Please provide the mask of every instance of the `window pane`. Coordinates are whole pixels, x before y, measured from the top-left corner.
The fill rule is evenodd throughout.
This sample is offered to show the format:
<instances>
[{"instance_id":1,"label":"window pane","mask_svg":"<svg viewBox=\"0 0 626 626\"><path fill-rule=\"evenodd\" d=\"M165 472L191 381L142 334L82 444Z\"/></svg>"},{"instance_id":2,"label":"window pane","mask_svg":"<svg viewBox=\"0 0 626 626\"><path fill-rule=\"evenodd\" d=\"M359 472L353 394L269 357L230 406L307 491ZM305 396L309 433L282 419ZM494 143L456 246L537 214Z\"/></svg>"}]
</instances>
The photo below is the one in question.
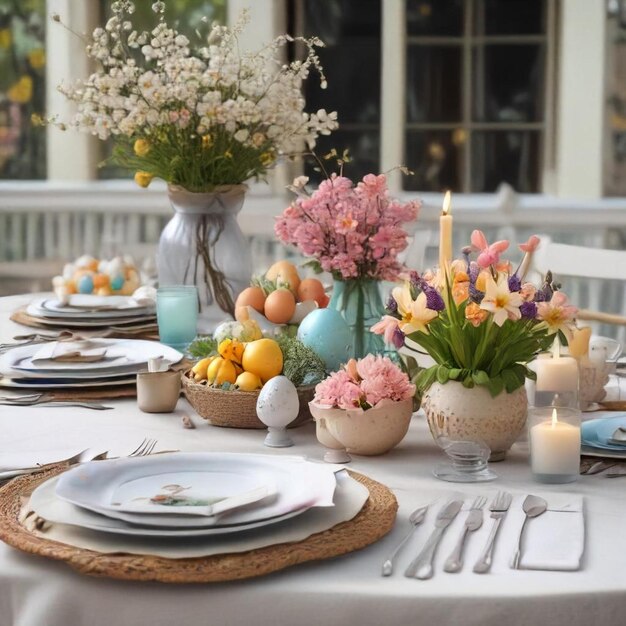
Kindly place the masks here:
<instances>
[{"instance_id":1,"label":"window pane","mask_svg":"<svg viewBox=\"0 0 626 626\"><path fill-rule=\"evenodd\" d=\"M475 47L473 53L473 73L474 79L473 116L476 121L511 122L529 122L540 121L544 118L543 93L545 62L544 46L536 44L523 45L480 45Z\"/></svg>"},{"instance_id":2,"label":"window pane","mask_svg":"<svg viewBox=\"0 0 626 626\"><path fill-rule=\"evenodd\" d=\"M168 24L188 36L193 45L199 39L195 31L203 25L203 33L208 26L199 21L204 17L208 18L208 25L215 21L224 23L226 18L226 0L167 0L166 4L165 17ZM125 169L105 161L112 153L114 144L113 140L99 142L103 163L98 172L98 177L102 179L131 178L134 174ZM136 31L152 30L158 22L158 18L152 9L152 1L135 0L135 12L131 18ZM100 0L102 23L110 14L110 7L113 0ZM247 28L253 28L252 23Z\"/></svg>"},{"instance_id":3,"label":"window pane","mask_svg":"<svg viewBox=\"0 0 626 626\"><path fill-rule=\"evenodd\" d=\"M31 0L27 2L0 2L0 179L40 179L46 176L45 131L41 126L32 126L31 119L33 115L45 116L45 4L45 0Z\"/></svg>"},{"instance_id":4,"label":"window pane","mask_svg":"<svg viewBox=\"0 0 626 626\"><path fill-rule=\"evenodd\" d=\"M477 0L474 7L475 15L475 33L479 35L534 34L543 34L546 30L546 21L545 0Z\"/></svg>"},{"instance_id":5,"label":"window pane","mask_svg":"<svg viewBox=\"0 0 626 626\"><path fill-rule=\"evenodd\" d=\"M302 4L303 13L301 19L305 36L318 36L326 45L318 51L328 82L328 88L322 91L317 80L308 80L304 85L304 93L308 110L314 111L320 108L338 112L340 130L327 137L320 137L315 150L318 155L326 154L334 147L340 154L344 148L348 148L353 159L344 172L352 178L379 171L379 147L381 47L381 0L305 0ZM314 180L319 180L321 175L313 170L313 165L307 162L304 172ZM365 125L365 128L350 128L351 124Z\"/></svg>"},{"instance_id":6,"label":"window pane","mask_svg":"<svg viewBox=\"0 0 626 626\"><path fill-rule=\"evenodd\" d=\"M408 131L406 137L405 165L416 174L404 178L403 187L408 190L429 191L441 191L449 189L460 192L461 188L462 163L466 134L461 128L453 131Z\"/></svg>"},{"instance_id":7,"label":"window pane","mask_svg":"<svg viewBox=\"0 0 626 626\"><path fill-rule=\"evenodd\" d=\"M489 131L487 132L474 132L472 136L471 187L472 192L494 192L502 182L507 182L517 191L523 193L535 193L539 191L540 164L540 133L536 131Z\"/></svg>"},{"instance_id":8,"label":"window pane","mask_svg":"<svg viewBox=\"0 0 626 626\"><path fill-rule=\"evenodd\" d=\"M461 36L463 32L463 18L464 0L407 0L406 6L407 32L410 36L415 35L438 36Z\"/></svg>"},{"instance_id":9,"label":"window pane","mask_svg":"<svg viewBox=\"0 0 626 626\"><path fill-rule=\"evenodd\" d=\"M407 122L458 122L461 118L461 104L462 58L460 46L436 46L414 45L407 48L407 83L406 87L407 107Z\"/></svg>"},{"instance_id":10,"label":"window pane","mask_svg":"<svg viewBox=\"0 0 626 626\"><path fill-rule=\"evenodd\" d=\"M380 146L378 130L366 131L337 130L329 136L320 136L315 147L316 154L321 157L335 148L340 155L345 148L349 150L350 156L353 160L344 167L344 174L355 181L370 173L379 173L379 154ZM316 172L313 168L318 166L307 160L305 169L306 173L313 180L319 181L324 177L323 173ZM335 160L328 161L329 173L337 171ZM327 162L324 162L325 168Z\"/></svg>"}]
</instances>

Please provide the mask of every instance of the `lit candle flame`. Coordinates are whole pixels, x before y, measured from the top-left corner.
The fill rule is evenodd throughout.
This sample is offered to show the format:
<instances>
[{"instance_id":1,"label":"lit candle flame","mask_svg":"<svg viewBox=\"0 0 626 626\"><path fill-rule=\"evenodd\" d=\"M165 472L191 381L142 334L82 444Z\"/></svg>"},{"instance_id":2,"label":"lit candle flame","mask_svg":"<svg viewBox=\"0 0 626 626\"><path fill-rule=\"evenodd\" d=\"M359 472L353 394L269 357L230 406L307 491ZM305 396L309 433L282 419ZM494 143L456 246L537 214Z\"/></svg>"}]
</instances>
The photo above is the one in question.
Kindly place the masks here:
<instances>
[{"instance_id":1,"label":"lit candle flame","mask_svg":"<svg viewBox=\"0 0 626 626\"><path fill-rule=\"evenodd\" d=\"M445 194L443 202L442 214L447 216L450 211L451 201L451 193L448 189Z\"/></svg>"},{"instance_id":2,"label":"lit candle flame","mask_svg":"<svg viewBox=\"0 0 626 626\"><path fill-rule=\"evenodd\" d=\"M551 424L552 428L555 428L558 421L557 417L557 413L556 408L553 408L552 415Z\"/></svg>"}]
</instances>

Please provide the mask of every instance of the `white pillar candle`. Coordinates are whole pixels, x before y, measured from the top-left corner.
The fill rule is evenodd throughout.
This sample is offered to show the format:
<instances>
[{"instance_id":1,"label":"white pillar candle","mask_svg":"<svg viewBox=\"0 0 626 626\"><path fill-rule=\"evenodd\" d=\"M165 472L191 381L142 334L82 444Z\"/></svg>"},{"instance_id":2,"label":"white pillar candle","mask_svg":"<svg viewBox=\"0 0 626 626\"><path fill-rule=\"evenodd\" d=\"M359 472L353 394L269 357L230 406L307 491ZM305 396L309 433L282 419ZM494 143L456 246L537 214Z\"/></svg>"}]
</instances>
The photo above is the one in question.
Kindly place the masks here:
<instances>
[{"instance_id":1,"label":"white pillar candle","mask_svg":"<svg viewBox=\"0 0 626 626\"><path fill-rule=\"evenodd\" d=\"M572 391L577 393L578 387L578 368L577 361L571 357L557 357L555 358L543 358L536 361L536 372L537 376L536 389L538 392L542 391L565 392Z\"/></svg>"},{"instance_id":2,"label":"white pillar candle","mask_svg":"<svg viewBox=\"0 0 626 626\"><path fill-rule=\"evenodd\" d=\"M441 273L446 272L452 260L452 240L453 218L450 213L451 199L450 191L447 191L444 198L442 213L440 217L440 232L439 255L439 266Z\"/></svg>"},{"instance_id":3,"label":"white pillar candle","mask_svg":"<svg viewBox=\"0 0 626 626\"><path fill-rule=\"evenodd\" d=\"M580 427L563 421L558 420L558 409L553 407L551 419L531 426L530 433L531 466L533 473L541 475L576 476L579 472L580 448L581 444Z\"/></svg>"}]
</instances>

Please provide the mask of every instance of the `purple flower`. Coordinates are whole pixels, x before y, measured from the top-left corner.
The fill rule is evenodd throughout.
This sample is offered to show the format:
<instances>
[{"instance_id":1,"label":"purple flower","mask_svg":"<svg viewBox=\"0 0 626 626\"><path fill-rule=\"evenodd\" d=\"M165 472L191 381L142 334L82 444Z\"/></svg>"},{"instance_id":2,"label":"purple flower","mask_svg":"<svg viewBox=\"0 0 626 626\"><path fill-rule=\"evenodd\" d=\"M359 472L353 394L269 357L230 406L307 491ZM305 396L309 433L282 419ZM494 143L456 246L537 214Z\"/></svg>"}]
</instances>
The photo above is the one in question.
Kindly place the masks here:
<instances>
[{"instance_id":1,"label":"purple flower","mask_svg":"<svg viewBox=\"0 0 626 626\"><path fill-rule=\"evenodd\" d=\"M425 283L422 284L422 289L426 297L426 305L428 309L435 311L440 311L445 309L445 303L440 293L434 288Z\"/></svg>"},{"instance_id":2,"label":"purple flower","mask_svg":"<svg viewBox=\"0 0 626 626\"><path fill-rule=\"evenodd\" d=\"M476 281L481 270L481 269L476 262L471 262L469 268L468 275L470 279L470 284L475 284Z\"/></svg>"},{"instance_id":3,"label":"purple flower","mask_svg":"<svg viewBox=\"0 0 626 626\"><path fill-rule=\"evenodd\" d=\"M521 288L521 281L517 274L514 274L509 277L508 282L509 291L514 292L519 292Z\"/></svg>"},{"instance_id":4,"label":"purple flower","mask_svg":"<svg viewBox=\"0 0 626 626\"><path fill-rule=\"evenodd\" d=\"M528 301L530 302L523 302L520 306L520 311L522 318L531 319L535 319L537 312L537 307L534 302Z\"/></svg>"},{"instance_id":5,"label":"purple flower","mask_svg":"<svg viewBox=\"0 0 626 626\"><path fill-rule=\"evenodd\" d=\"M474 283L470 281L469 290L470 300L475 303L480 304L485 296L484 292L481 291L476 288Z\"/></svg>"},{"instance_id":6,"label":"purple flower","mask_svg":"<svg viewBox=\"0 0 626 626\"><path fill-rule=\"evenodd\" d=\"M394 296L389 296L389 297L386 304L386 310L391 313L393 314L397 313L398 307L397 303L393 297Z\"/></svg>"},{"instance_id":7,"label":"purple flower","mask_svg":"<svg viewBox=\"0 0 626 626\"><path fill-rule=\"evenodd\" d=\"M534 302L545 302L550 300L551 296L549 297L543 289L539 289L541 290L537 290L533 299Z\"/></svg>"},{"instance_id":8,"label":"purple flower","mask_svg":"<svg viewBox=\"0 0 626 626\"><path fill-rule=\"evenodd\" d=\"M392 338L392 342L394 346L398 349L402 348L404 344L405 337L404 333L399 329L401 328L396 328L393 334Z\"/></svg>"}]
</instances>

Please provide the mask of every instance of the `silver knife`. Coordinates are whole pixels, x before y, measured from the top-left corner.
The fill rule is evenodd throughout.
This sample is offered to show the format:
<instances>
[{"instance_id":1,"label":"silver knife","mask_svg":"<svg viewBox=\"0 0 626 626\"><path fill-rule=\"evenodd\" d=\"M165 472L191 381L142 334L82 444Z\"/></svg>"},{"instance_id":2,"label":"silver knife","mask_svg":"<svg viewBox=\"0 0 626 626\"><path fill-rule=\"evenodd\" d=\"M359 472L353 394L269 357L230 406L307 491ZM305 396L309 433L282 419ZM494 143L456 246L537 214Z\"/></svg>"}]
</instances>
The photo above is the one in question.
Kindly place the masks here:
<instances>
[{"instance_id":1,"label":"silver knife","mask_svg":"<svg viewBox=\"0 0 626 626\"><path fill-rule=\"evenodd\" d=\"M405 572L405 577L416 578L423 580L431 578L433 574L433 561L437 547L447 528L454 519L460 510L463 504L463 500L455 500L450 502L439 510L435 523L435 527L428 540L419 554L410 564Z\"/></svg>"}]
</instances>

